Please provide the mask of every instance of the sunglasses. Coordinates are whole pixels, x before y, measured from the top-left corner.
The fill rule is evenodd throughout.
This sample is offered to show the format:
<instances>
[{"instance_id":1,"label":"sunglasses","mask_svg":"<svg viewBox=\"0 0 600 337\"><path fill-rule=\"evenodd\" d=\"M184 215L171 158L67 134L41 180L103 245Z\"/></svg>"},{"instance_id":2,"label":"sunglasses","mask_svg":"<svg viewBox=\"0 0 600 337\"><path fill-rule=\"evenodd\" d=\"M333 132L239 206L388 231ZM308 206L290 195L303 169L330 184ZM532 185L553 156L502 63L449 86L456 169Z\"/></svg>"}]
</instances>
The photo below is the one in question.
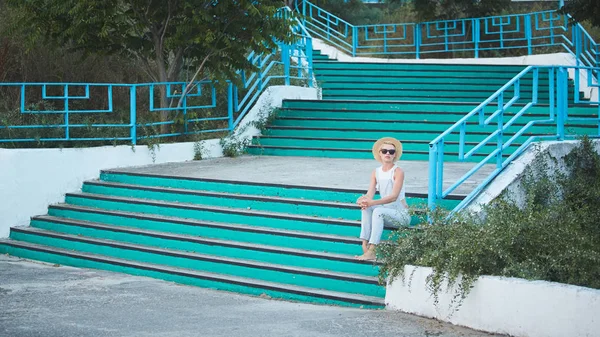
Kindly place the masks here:
<instances>
[{"instance_id":1,"label":"sunglasses","mask_svg":"<svg viewBox=\"0 0 600 337\"><path fill-rule=\"evenodd\" d=\"M380 152L385 155L389 153L390 155L394 155L396 151L395 149L381 149Z\"/></svg>"}]
</instances>

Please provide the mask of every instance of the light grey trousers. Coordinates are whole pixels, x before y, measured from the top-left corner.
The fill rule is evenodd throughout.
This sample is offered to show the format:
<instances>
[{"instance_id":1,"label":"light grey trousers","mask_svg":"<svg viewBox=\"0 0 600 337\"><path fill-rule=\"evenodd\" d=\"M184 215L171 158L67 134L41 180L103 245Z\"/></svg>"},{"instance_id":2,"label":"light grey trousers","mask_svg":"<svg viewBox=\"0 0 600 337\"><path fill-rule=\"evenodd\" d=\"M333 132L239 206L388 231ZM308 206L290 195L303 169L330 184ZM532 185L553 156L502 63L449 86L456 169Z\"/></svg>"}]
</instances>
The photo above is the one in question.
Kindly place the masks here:
<instances>
[{"instance_id":1,"label":"light grey trousers","mask_svg":"<svg viewBox=\"0 0 600 337\"><path fill-rule=\"evenodd\" d=\"M369 207L362 211L361 222L361 228L360 239L367 240L371 244L379 244L382 236L384 225L385 224L397 226L406 226L410 224L410 216L407 209L402 209L402 210L384 207L379 205Z\"/></svg>"}]
</instances>

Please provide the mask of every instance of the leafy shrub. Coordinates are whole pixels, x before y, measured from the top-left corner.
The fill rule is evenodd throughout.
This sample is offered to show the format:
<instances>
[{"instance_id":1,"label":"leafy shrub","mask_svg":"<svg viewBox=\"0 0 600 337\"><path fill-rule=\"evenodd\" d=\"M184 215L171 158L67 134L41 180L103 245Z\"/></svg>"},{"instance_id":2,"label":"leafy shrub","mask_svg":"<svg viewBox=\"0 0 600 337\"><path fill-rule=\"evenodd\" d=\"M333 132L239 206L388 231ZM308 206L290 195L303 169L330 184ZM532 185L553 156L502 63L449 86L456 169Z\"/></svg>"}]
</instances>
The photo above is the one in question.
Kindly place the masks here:
<instances>
[{"instance_id":1,"label":"leafy shrub","mask_svg":"<svg viewBox=\"0 0 600 337\"><path fill-rule=\"evenodd\" d=\"M436 301L442 285L446 280L450 286L458 283L459 295L463 300L479 275L491 275L551 281L595 288L600 288L600 203L600 156L594 150L593 143L585 137L573 151L564 158L566 166L564 172L548 168L545 158L535 158L538 166L524 175L522 185L525 197L521 203L506 197L500 198L484 208L485 217L463 214L448 218L440 211L433 212L431 224L424 222L415 228L401 228L394 234L393 239L380 246L378 252L383 262L379 280L401 276L406 264L432 267L434 271L427 280Z\"/></svg>"}]
</instances>

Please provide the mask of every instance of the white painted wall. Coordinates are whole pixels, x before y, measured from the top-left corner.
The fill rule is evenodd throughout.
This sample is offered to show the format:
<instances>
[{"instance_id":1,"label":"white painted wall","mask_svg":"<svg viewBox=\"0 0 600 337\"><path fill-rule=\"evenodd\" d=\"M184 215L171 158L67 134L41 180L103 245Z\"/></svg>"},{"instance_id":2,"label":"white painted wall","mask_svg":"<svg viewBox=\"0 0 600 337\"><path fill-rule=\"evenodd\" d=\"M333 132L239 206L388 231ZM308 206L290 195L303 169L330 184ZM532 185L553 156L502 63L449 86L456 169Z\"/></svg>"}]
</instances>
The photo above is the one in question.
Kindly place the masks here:
<instances>
[{"instance_id":1,"label":"white painted wall","mask_svg":"<svg viewBox=\"0 0 600 337\"><path fill-rule=\"evenodd\" d=\"M147 146L108 146L89 148L51 149L0 149L0 238L8 237L10 226L27 225L31 216L47 213L48 204L63 202L65 193L79 191L84 181L98 178L100 170L121 167L146 165L170 162L182 162L192 160L194 156L193 142L186 143L162 144L152 153ZM259 98L254 106L240 124L242 126L257 118L262 111L270 111L274 107L280 107L283 99L317 98L317 90L312 88L274 86L268 88ZM203 141L203 158L222 157L222 151L218 138ZM260 132L255 128L247 128L242 136L250 138Z\"/></svg>"},{"instance_id":2,"label":"white painted wall","mask_svg":"<svg viewBox=\"0 0 600 337\"><path fill-rule=\"evenodd\" d=\"M426 287L426 278L432 272L432 268L405 266L405 278L399 278L387 286L386 303L388 309L402 311L484 331L526 337L592 337L600 335L600 290L543 281L529 281L521 279L486 276L481 276L458 310L451 300L456 288L449 289L445 288L441 291L438 304L434 305L432 296ZM412 280L408 279L412 273Z\"/></svg>"}]
</instances>

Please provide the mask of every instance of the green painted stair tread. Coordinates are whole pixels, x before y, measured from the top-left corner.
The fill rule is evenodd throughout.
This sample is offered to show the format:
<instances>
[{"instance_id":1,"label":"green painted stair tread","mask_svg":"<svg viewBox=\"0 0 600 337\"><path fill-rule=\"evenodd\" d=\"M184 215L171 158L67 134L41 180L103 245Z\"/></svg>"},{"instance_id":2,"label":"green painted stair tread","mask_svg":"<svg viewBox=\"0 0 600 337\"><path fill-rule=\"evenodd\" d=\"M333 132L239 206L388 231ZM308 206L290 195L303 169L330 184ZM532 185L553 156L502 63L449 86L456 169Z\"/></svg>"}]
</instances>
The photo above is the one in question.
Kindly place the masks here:
<instances>
[{"instance_id":1,"label":"green painted stair tread","mask_svg":"<svg viewBox=\"0 0 600 337\"><path fill-rule=\"evenodd\" d=\"M498 85L500 88L510 80L510 76L500 77L495 77L492 75L484 78L480 77L445 77L423 76L419 77L395 76L384 77L382 76L370 76L366 75L356 76L347 76L335 74L324 75L316 71L316 78L320 87L330 83L343 84L349 84L353 83L358 86L368 84L436 84L440 85L451 84L459 84L467 81L470 83L484 83L488 85ZM532 86L533 82L533 77L528 78L522 78L520 85L525 86ZM539 79L538 84L540 87L549 86L549 78L547 79Z\"/></svg>"},{"instance_id":2,"label":"green painted stair tread","mask_svg":"<svg viewBox=\"0 0 600 337\"><path fill-rule=\"evenodd\" d=\"M101 181L106 181L136 184L147 186L157 186L221 192L234 193L248 191L248 194L263 195L296 199L319 200L353 203L364 191L352 189L299 185L283 184L234 180L213 179L203 178L132 172L116 170L103 170L100 175Z\"/></svg>"},{"instance_id":3,"label":"green painted stair tread","mask_svg":"<svg viewBox=\"0 0 600 337\"><path fill-rule=\"evenodd\" d=\"M82 251L96 254L100 252L104 255L116 257L122 257L143 262L163 264L175 267L181 267L200 270L208 270L222 274L230 274L243 277L249 276L266 281L276 280L281 283L313 287L313 288L364 294L383 297L385 293L385 288L378 284L377 277L299 267L234 258L222 257L191 252L186 252L135 244L65 234L29 227L14 228L11 232L11 238L17 240Z\"/></svg>"},{"instance_id":4,"label":"green painted stair tread","mask_svg":"<svg viewBox=\"0 0 600 337\"><path fill-rule=\"evenodd\" d=\"M418 70L411 71L411 70L377 69L325 69L315 69L315 73L324 76L332 76L332 75L353 77L366 76L382 78L411 77L420 78L422 77L427 78L431 77L452 78L458 79L461 78L472 80L479 75L484 74L493 78L505 78L507 82L516 76L520 72L508 72L504 73L500 72L490 71L483 72L471 70L465 71L446 71L446 72ZM539 79L546 80L549 76L540 75ZM526 79L533 77L533 75L528 76L522 77Z\"/></svg>"},{"instance_id":5,"label":"green painted stair tread","mask_svg":"<svg viewBox=\"0 0 600 337\"><path fill-rule=\"evenodd\" d=\"M221 220L223 216L227 216L229 221L245 224L296 230L352 236L360 225L359 221L315 217L281 213L236 209L212 206L203 206L183 203L159 201L135 198L117 197L84 193L66 193L66 203L108 209L151 213L212 221ZM394 228L386 226L386 230Z\"/></svg>"},{"instance_id":6,"label":"green painted stair tread","mask_svg":"<svg viewBox=\"0 0 600 337\"><path fill-rule=\"evenodd\" d=\"M272 297L331 304L376 307L383 307L385 303L383 298L364 295L323 290L293 285L283 284L241 277L187 269L134 261L124 259L57 248L53 248L42 245L5 239L0 239L0 253L6 253L16 256L78 267L94 268L137 275L153 277L175 282L255 295L265 293Z\"/></svg>"},{"instance_id":7,"label":"green painted stair tread","mask_svg":"<svg viewBox=\"0 0 600 337\"><path fill-rule=\"evenodd\" d=\"M526 66L520 65L498 64L471 64L449 63L401 63L367 62L351 62L329 61L317 61L314 66L323 69L397 69L417 71L461 71L465 69L472 69L478 71L490 71L504 73L513 73L517 74L526 68ZM544 72L540 72L542 75Z\"/></svg>"},{"instance_id":8,"label":"green painted stair tread","mask_svg":"<svg viewBox=\"0 0 600 337\"><path fill-rule=\"evenodd\" d=\"M447 83L443 84L437 83L403 83L399 82L391 83L378 83L376 82L360 83L354 82L324 82L319 86L323 89L336 90L346 90L350 89L357 90L440 90L449 91L453 90L460 91L473 91L482 90L495 92L503 86L501 85L491 84L487 81L483 81L480 83L474 83L470 82L466 83ZM522 84L519 89L523 92L529 92L533 89L533 84ZM540 89L549 87L549 84L543 85L538 85ZM569 92L574 92L573 88L570 88Z\"/></svg>"},{"instance_id":9,"label":"green painted stair tread","mask_svg":"<svg viewBox=\"0 0 600 337\"><path fill-rule=\"evenodd\" d=\"M310 148L288 147L260 146L250 145L247 150L249 154L256 155L281 156L305 156L331 158L342 158L365 159L372 158L371 150L360 149L334 148ZM404 151L402 159L406 161L418 160L419 161L426 161L429 157L429 151ZM477 153L472 156L464 160L464 162L479 162L488 155L487 154ZM458 158L458 152L446 152L444 157L446 161L461 162ZM506 150L502 157L508 157L511 152Z\"/></svg>"},{"instance_id":10,"label":"green painted stair tread","mask_svg":"<svg viewBox=\"0 0 600 337\"><path fill-rule=\"evenodd\" d=\"M354 116L371 119L378 118L381 116L392 116L399 117L408 116L435 117L439 116L444 117L451 117L456 121L463 117L468 113L473 110L473 106L458 107L457 109L450 110L446 110L444 103L426 106L422 106L423 109L385 110L365 109L353 109L319 108L304 107L302 108L282 108L277 111L277 116L286 117L305 116L309 117L338 116ZM591 108L569 108L569 116L576 117L594 118L596 114L597 108L589 107ZM549 116L549 106L532 106L527 110L523 116L528 117L538 117L543 118ZM505 115L511 116L523 109L523 105L519 107L510 107L505 110ZM496 111L498 107L488 106L483 110L488 114ZM340 119L345 117L336 117Z\"/></svg>"},{"instance_id":11,"label":"green painted stair tread","mask_svg":"<svg viewBox=\"0 0 600 337\"><path fill-rule=\"evenodd\" d=\"M138 197L146 199L159 200L177 201L195 204L207 204L225 207L242 208L267 211L275 211L287 213L323 216L334 216L354 220L360 218L358 206L354 203L350 203L315 200L246 194L238 194L222 192L202 191L178 188L146 186L102 181L86 181L81 191L98 194L110 194L112 189L116 194L117 190L131 191L131 193L121 193L112 195ZM92 187L106 187L111 188L106 190L95 189ZM190 199L185 196L200 197L202 199ZM222 200L218 203L210 200ZM149 192L157 192L156 196ZM270 203L275 205L269 207Z\"/></svg>"},{"instance_id":12,"label":"green painted stair tread","mask_svg":"<svg viewBox=\"0 0 600 337\"><path fill-rule=\"evenodd\" d=\"M384 136L390 136L398 138L402 140L407 139L423 139L431 141L442 133L438 130L413 130L407 129L403 130L377 129L362 129L356 128L352 129L346 128L320 127L296 126L269 126L264 133L265 135L282 136L315 137L350 138L373 138L378 139ZM491 132L477 131L470 131L466 136L468 141L479 141L489 135ZM447 138L454 140L458 137L458 133L454 133ZM542 135L528 132L524 136L538 135Z\"/></svg>"},{"instance_id":13,"label":"green painted stair tread","mask_svg":"<svg viewBox=\"0 0 600 337\"><path fill-rule=\"evenodd\" d=\"M254 188L254 192L259 187L271 187L281 189L297 190L304 195L311 191L327 191L341 193L333 199L323 199L309 198L313 200L328 200L336 202L341 202L354 203L357 198L365 192L363 189L351 189L336 187L310 186L304 185L281 184L273 183L230 180L214 179L193 177L165 175L152 173L144 173L125 171L117 169L102 170L100 176L102 181L130 183L130 178L138 179L141 178L157 178L149 182L144 182L143 186L158 186L184 188L183 186L190 187L190 182L205 182L214 183L217 188L222 185L229 186L235 186L236 190L241 186L248 186ZM417 193L407 192L407 197L421 198L426 199L427 193ZM461 200L465 196L453 195L449 195L448 198ZM176 184L160 184L160 182L184 182L184 185ZM203 185L199 190L217 190L211 189ZM136 181L137 184L143 184L140 181ZM275 195L280 197L280 194Z\"/></svg>"},{"instance_id":14,"label":"green painted stair tread","mask_svg":"<svg viewBox=\"0 0 600 337\"><path fill-rule=\"evenodd\" d=\"M279 145L294 146L291 144L296 144L296 146L309 147L307 146L322 147L328 146L326 147L353 146L363 149L371 149L377 138L338 138L316 137L275 136L254 136L252 144L255 145L270 145L275 146ZM428 146L431 140L422 140L402 139L403 146L405 149L412 145L421 145ZM452 145L459 146L459 140L455 140L453 141L445 141L445 146ZM466 147L479 145L479 142L471 141L465 141ZM517 142L515 143L511 143L510 147L518 147L522 145L521 143ZM484 146L491 146L496 147L496 144L491 143Z\"/></svg>"},{"instance_id":15,"label":"green painted stair tread","mask_svg":"<svg viewBox=\"0 0 600 337\"><path fill-rule=\"evenodd\" d=\"M69 219L45 215L33 217L31 223L32 227L66 234L138 244L182 251L192 251L210 255L259 261L271 263L284 263L291 266L323 269L324 270L376 276L378 272L372 263L356 260L353 255L282 247L238 241L209 238L122 226L116 226L81 220ZM355 245L354 249L359 252L359 245ZM320 242L315 242L316 246Z\"/></svg>"},{"instance_id":16,"label":"green painted stair tread","mask_svg":"<svg viewBox=\"0 0 600 337\"><path fill-rule=\"evenodd\" d=\"M342 254L354 254L357 246L361 244L357 231L355 236L345 236L310 232L281 229L225 222L215 222L152 214L112 210L106 210L90 207L66 204L50 205L48 214L57 217L121 226L198 236L210 238L220 238L248 242L253 242L275 246L288 247L299 247L306 250L314 248L314 241L319 241L323 251L336 252Z\"/></svg>"},{"instance_id":17,"label":"green painted stair tread","mask_svg":"<svg viewBox=\"0 0 600 337\"><path fill-rule=\"evenodd\" d=\"M285 99L282 104L283 108L302 108L321 109L323 108L341 110L361 110L366 109L384 111L401 111L405 109L414 109L418 107L426 108L430 107L438 109L442 105L446 105L449 111L462 111L467 107L471 107L466 111L468 112L478 106L481 102L476 103L472 102L446 101L438 101L432 102L404 100L386 100L370 101L350 99L346 100L323 99L321 100L299 100ZM524 104L513 104L514 107L524 106ZM547 107L547 104L538 104L539 107Z\"/></svg>"}]
</instances>

